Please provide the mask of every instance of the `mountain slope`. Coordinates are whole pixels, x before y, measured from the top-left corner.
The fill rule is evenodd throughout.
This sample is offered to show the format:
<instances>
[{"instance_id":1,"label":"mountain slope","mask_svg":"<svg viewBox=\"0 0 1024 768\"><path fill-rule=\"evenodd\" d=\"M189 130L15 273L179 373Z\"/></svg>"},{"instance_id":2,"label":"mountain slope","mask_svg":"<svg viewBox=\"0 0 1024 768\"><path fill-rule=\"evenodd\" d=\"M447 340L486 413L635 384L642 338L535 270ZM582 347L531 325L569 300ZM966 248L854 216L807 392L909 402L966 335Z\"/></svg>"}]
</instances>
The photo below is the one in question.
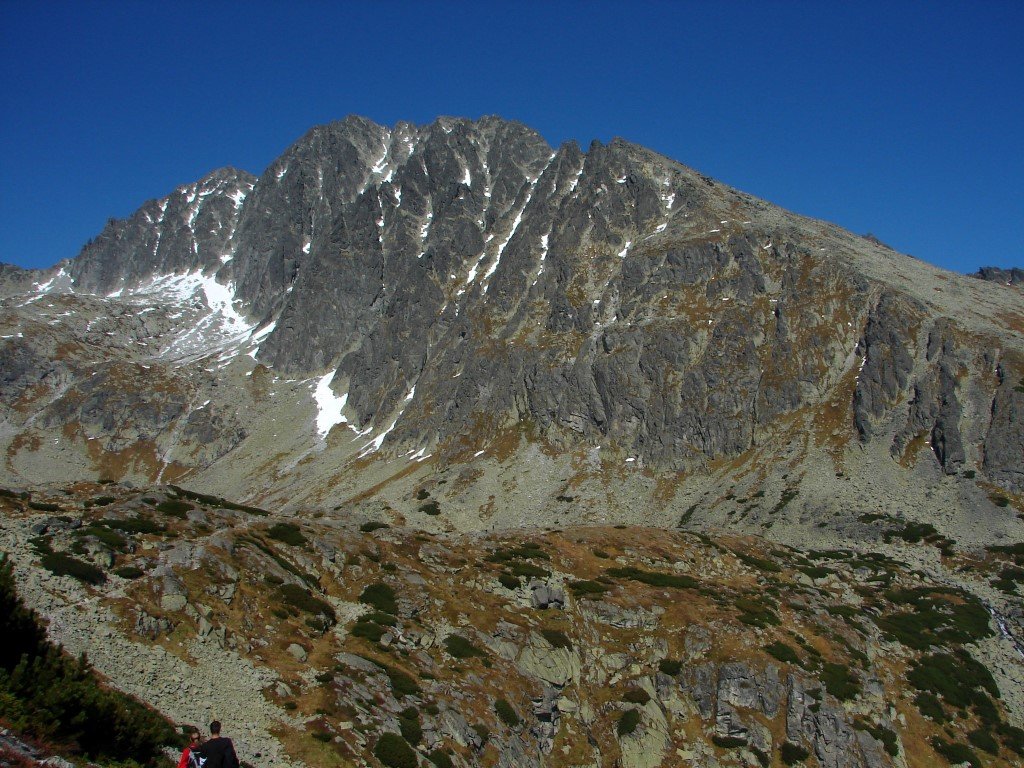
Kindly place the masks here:
<instances>
[{"instance_id":1,"label":"mountain slope","mask_svg":"<svg viewBox=\"0 0 1024 768\"><path fill-rule=\"evenodd\" d=\"M352 508L336 519L297 520L176 488L133 489L76 483L45 493L0 495L0 543L14 557L23 594L50 620L50 633L73 652L87 652L98 669L179 721L221 719L251 765L316 765L605 766L648 768L661 765L757 766L814 765L824 768L923 768L968 760L978 766L1013 766L1024 752L1020 680L1020 600L994 590L986 581L1022 557L1019 545L954 559L956 580L915 569L916 551L934 546L898 537L881 552L800 551L749 538L608 527L527 530L438 536L373 520L354 526Z\"/></svg>"},{"instance_id":2,"label":"mountain slope","mask_svg":"<svg viewBox=\"0 0 1024 768\"><path fill-rule=\"evenodd\" d=\"M825 519L831 529L849 520L848 495L871 513L881 507L942 523L935 507L947 507L959 534L978 541L1012 533L1020 521L990 500L1024 490L1024 306L1019 289L946 273L836 227L790 214L626 141L551 149L533 130L494 117L385 128L355 117L311 130L256 179L232 169L217 171L105 229L77 258L37 277L35 288L4 300L2 334L5 473L16 483L66 476L165 480L187 476L194 485L233 496L331 508L350 498L398 507L417 477L457 478L441 518L458 527L505 525L562 514L581 522L614 515L671 525L697 503L699 521L766 530L777 501L794 494L777 536ZM756 495L769 501L744 510L730 508L727 496ZM515 490L526 482L533 496L522 510Z\"/></svg>"}]
</instances>

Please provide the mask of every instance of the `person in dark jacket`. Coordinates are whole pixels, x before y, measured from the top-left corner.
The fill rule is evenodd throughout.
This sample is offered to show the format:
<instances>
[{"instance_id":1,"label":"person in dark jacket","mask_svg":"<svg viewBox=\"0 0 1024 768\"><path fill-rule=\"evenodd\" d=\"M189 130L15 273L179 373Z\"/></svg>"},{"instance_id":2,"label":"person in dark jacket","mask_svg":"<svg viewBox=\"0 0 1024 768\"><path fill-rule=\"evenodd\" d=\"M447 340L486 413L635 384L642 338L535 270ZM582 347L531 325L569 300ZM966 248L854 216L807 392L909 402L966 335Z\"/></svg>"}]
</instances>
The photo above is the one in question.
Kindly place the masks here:
<instances>
[{"instance_id":1,"label":"person in dark jacket","mask_svg":"<svg viewBox=\"0 0 1024 768\"><path fill-rule=\"evenodd\" d=\"M215 719L210 725L211 738L202 744L196 751L206 758L203 768L239 768L239 762L231 740L220 735L221 723Z\"/></svg>"}]
</instances>

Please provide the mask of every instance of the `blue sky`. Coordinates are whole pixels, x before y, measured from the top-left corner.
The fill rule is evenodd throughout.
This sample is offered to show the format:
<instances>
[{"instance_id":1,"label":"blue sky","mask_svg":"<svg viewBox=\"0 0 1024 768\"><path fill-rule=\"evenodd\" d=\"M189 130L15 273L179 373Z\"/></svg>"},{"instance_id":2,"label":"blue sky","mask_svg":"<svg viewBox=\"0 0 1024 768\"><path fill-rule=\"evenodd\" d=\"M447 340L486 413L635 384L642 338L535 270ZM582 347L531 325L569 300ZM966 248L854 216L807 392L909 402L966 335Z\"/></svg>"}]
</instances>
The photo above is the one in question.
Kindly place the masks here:
<instances>
[{"instance_id":1,"label":"blue sky","mask_svg":"<svg viewBox=\"0 0 1024 768\"><path fill-rule=\"evenodd\" d=\"M876 236L903 252L956 271L975 271L980 265L1023 266L1024 179L1024 2L923 2L433 3L31 2L0 0L0 261L42 267L74 255L105 223L220 166L232 165L258 174L310 127L354 112L389 126L402 119L425 124L441 114L477 118L492 113L529 124L552 144L622 136L783 207Z\"/></svg>"}]
</instances>

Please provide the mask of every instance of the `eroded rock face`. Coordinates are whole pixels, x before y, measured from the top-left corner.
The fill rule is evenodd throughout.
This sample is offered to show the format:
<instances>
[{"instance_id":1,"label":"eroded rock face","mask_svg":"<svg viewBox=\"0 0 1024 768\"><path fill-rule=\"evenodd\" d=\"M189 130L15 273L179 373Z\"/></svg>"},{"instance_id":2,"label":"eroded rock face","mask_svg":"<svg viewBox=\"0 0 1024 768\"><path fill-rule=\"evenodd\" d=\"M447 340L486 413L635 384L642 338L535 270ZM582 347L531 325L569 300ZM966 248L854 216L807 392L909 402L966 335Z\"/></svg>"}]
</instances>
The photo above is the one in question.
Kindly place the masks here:
<instances>
[{"instance_id":1,"label":"eroded rock face","mask_svg":"<svg viewBox=\"0 0 1024 768\"><path fill-rule=\"evenodd\" d=\"M574 650L567 648L555 648L539 636L531 633L528 644L520 651L516 663L524 672L554 686L562 687L573 681L578 680L580 675L580 658Z\"/></svg>"},{"instance_id":2,"label":"eroded rock face","mask_svg":"<svg viewBox=\"0 0 1024 768\"><path fill-rule=\"evenodd\" d=\"M1024 377L1022 373L1024 368L1019 359L1009 359L997 369L999 385L992 403L990 425L985 438L984 467L986 472L1006 487L1018 492L1024 491L1024 434L1021 426L1024 422Z\"/></svg>"}]
</instances>

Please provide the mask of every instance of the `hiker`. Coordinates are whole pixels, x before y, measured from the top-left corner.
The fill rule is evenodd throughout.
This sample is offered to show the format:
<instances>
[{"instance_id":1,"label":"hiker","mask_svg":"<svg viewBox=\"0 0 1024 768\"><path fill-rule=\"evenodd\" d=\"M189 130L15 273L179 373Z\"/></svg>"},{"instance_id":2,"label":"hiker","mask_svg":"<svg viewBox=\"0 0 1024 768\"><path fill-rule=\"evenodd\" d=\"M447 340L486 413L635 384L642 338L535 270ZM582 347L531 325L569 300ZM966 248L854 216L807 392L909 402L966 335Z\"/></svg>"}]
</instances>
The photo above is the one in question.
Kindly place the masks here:
<instances>
[{"instance_id":1,"label":"hiker","mask_svg":"<svg viewBox=\"0 0 1024 768\"><path fill-rule=\"evenodd\" d=\"M192 751L199 747L201 737L198 729L189 728L189 744L184 748L177 766L177 768L194 768L196 762L192 759Z\"/></svg>"},{"instance_id":2,"label":"hiker","mask_svg":"<svg viewBox=\"0 0 1024 768\"><path fill-rule=\"evenodd\" d=\"M231 740L220 735L221 725L220 721L214 720L209 727L211 737L196 750L205 760L202 768L241 768Z\"/></svg>"}]
</instances>

